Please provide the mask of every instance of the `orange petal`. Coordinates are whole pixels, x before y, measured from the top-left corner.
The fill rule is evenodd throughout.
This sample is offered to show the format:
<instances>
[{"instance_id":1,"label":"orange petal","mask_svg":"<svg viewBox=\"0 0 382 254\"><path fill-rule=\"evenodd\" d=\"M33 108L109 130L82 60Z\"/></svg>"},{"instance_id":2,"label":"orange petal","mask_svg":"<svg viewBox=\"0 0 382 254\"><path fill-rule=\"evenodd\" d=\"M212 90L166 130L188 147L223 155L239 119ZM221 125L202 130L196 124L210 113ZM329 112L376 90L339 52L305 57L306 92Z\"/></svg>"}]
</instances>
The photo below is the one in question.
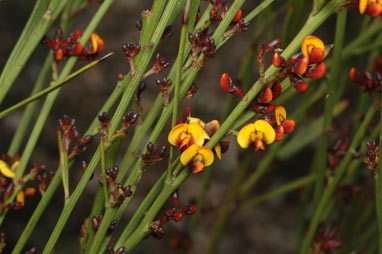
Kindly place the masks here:
<instances>
[{"instance_id":1,"label":"orange petal","mask_svg":"<svg viewBox=\"0 0 382 254\"><path fill-rule=\"evenodd\" d=\"M261 103L266 104L271 102L273 98L273 96L271 88L267 86L265 86L265 87L257 99L258 102Z\"/></svg>"},{"instance_id":2,"label":"orange petal","mask_svg":"<svg viewBox=\"0 0 382 254\"><path fill-rule=\"evenodd\" d=\"M197 155L199 150L199 146L195 144L193 144L184 151L181 155L180 160L183 165L188 165L191 161L192 163L192 159Z\"/></svg>"},{"instance_id":3,"label":"orange petal","mask_svg":"<svg viewBox=\"0 0 382 254\"><path fill-rule=\"evenodd\" d=\"M298 75L302 75L306 72L308 65L308 58L306 57L304 57L292 67L292 72Z\"/></svg>"},{"instance_id":4,"label":"orange petal","mask_svg":"<svg viewBox=\"0 0 382 254\"><path fill-rule=\"evenodd\" d=\"M98 34L94 33L92 33L90 38L90 42L92 46L92 51L91 53L93 54L97 52L98 46L98 41L100 38Z\"/></svg>"},{"instance_id":5,"label":"orange petal","mask_svg":"<svg viewBox=\"0 0 382 254\"><path fill-rule=\"evenodd\" d=\"M174 146L178 146L178 143L182 140L179 140L180 135L184 132L187 132L188 126L189 125L184 123L182 124L176 125L170 132L168 136L168 140L170 144Z\"/></svg>"},{"instance_id":6,"label":"orange petal","mask_svg":"<svg viewBox=\"0 0 382 254\"><path fill-rule=\"evenodd\" d=\"M366 13L370 16L374 18L376 18L381 12L382 6L379 4L375 2L371 3L370 3L367 8Z\"/></svg>"},{"instance_id":7,"label":"orange petal","mask_svg":"<svg viewBox=\"0 0 382 254\"><path fill-rule=\"evenodd\" d=\"M262 135L261 140L265 142L266 144L270 144L274 142L275 138L275 132L273 128L269 123L264 120L257 120L254 124L255 129L257 133L262 133L263 137ZM258 136L260 135L258 134L257 134Z\"/></svg>"},{"instance_id":8,"label":"orange petal","mask_svg":"<svg viewBox=\"0 0 382 254\"><path fill-rule=\"evenodd\" d=\"M263 141L259 140L261 139L256 139L254 143L254 149L256 153L259 149L260 150L264 151L265 149L265 147Z\"/></svg>"},{"instance_id":9,"label":"orange petal","mask_svg":"<svg viewBox=\"0 0 382 254\"><path fill-rule=\"evenodd\" d=\"M295 126L295 121L293 120L286 120L282 122L282 125L284 129L284 133L287 134L291 133L294 130Z\"/></svg>"},{"instance_id":10,"label":"orange petal","mask_svg":"<svg viewBox=\"0 0 382 254\"><path fill-rule=\"evenodd\" d=\"M25 198L23 190L21 190L17 193L16 198L16 200L24 206L25 200Z\"/></svg>"},{"instance_id":11,"label":"orange petal","mask_svg":"<svg viewBox=\"0 0 382 254\"><path fill-rule=\"evenodd\" d=\"M204 164L204 166L208 166L212 164L214 160L214 155L212 151L209 147L203 146L201 148L200 146L198 153L203 156Z\"/></svg>"},{"instance_id":12,"label":"orange petal","mask_svg":"<svg viewBox=\"0 0 382 254\"><path fill-rule=\"evenodd\" d=\"M281 124L287 117L286 109L281 105L280 105L275 108L275 116L277 125L281 125Z\"/></svg>"},{"instance_id":13,"label":"orange petal","mask_svg":"<svg viewBox=\"0 0 382 254\"><path fill-rule=\"evenodd\" d=\"M199 160L195 160L195 162L194 160L191 166L190 164L191 170L192 168L192 173L195 174L199 173L203 171L205 166L203 162Z\"/></svg>"},{"instance_id":14,"label":"orange petal","mask_svg":"<svg viewBox=\"0 0 382 254\"><path fill-rule=\"evenodd\" d=\"M27 197L31 197L35 195L36 191L36 189L32 187L28 187L30 188L26 188L24 192L25 196Z\"/></svg>"},{"instance_id":15,"label":"orange petal","mask_svg":"<svg viewBox=\"0 0 382 254\"><path fill-rule=\"evenodd\" d=\"M15 174L10 168L4 161L0 160L0 171L2 175L8 178L14 178L15 176Z\"/></svg>"},{"instance_id":16,"label":"orange petal","mask_svg":"<svg viewBox=\"0 0 382 254\"><path fill-rule=\"evenodd\" d=\"M279 52L275 52L272 59L272 62L275 67L281 67L283 63L283 61Z\"/></svg>"},{"instance_id":17,"label":"orange petal","mask_svg":"<svg viewBox=\"0 0 382 254\"><path fill-rule=\"evenodd\" d=\"M254 139L251 138L254 136L255 136L255 125L251 123L242 128L239 132L237 137L237 141L241 148L247 148L253 141L254 143Z\"/></svg>"},{"instance_id":18,"label":"orange petal","mask_svg":"<svg viewBox=\"0 0 382 254\"><path fill-rule=\"evenodd\" d=\"M359 0L359 10L360 14L364 14L367 8L369 1L370 0Z\"/></svg>"},{"instance_id":19,"label":"orange petal","mask_svg":"<svg viewBox=\"0 0 382 254\"><path fill-rule=\"evenodd\" d=\"M308 60L309 64L310 62L310 55L313 49L316 48L324 50L325 48L325 46L321 39L317 38L319 37L313 36L312 35L310 36L305 37L301 45L301 49L303 54Z\"/></svg>"},{"instance_id":20,"label":"orange petal","mask_svg":"<svg viewBox=\"0 0 382 254\"><path fill-rule=\"evenodd\" d=\"M326 66L325 62L322 62L318 64L313 68L309 69L305 74L306 77L313 79L319 79L323 77L325 75L326 71Z\"/></svg>"},{"instance_id":21,"label":"orange petal","mask_svg":"<svg viewBox=\"0 0 382 254\"><path fill-rule=\"evenodd\" d=\"M283 129L282 125L278 125L275 130L276 136L275 140L276 142L282 140L282 139L284 135L284 127Z\"/></svg>"}]
</instances>

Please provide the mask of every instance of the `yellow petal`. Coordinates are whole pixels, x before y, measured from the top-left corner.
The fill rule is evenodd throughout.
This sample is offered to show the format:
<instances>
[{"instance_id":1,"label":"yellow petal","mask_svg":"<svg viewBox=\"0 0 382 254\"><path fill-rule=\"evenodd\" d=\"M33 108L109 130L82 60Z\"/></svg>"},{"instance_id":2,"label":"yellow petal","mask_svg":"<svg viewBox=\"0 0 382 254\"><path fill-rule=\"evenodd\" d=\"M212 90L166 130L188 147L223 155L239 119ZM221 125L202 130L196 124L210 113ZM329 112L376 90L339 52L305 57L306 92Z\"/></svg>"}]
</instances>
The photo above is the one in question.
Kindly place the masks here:
<instances>
[{"instance_id":1,"label":"yellow petal","mask_svg":"<svg viewBox=\"0 0 382 254\"><path fill-rule=\"evenodd\" d=\"M98 48L98 41L100 38L98 34L94 33L92 33L90 39L90 41L92 46L93 52L91 53L96 53Z\"/></svg>"},{"instance_id":2,"label":"yellow petal","mask_svg":"<svg viewBox=\"0 0 382 254\"><path fill-rule=\"evenodd\" d=\"M203 146L201 148L200 146L198 153L202 155L204 159L204 166L208 166L212 164L214 160L214 155L212 151L209 147Z\"/></svg>"},{"instance_id":3,"label":"yellow petal","mask_svg":"<svg viewBox=\"0 0 382 254\"><path fill-rule=\"evenodd\" d=\"M214 148L214 150L219 160L221 160L221 146L219 142Z\"/></svg>"},{"instance_id":4,"label":"yellow petal","mask_svg":"<svg viewBox=\"0 0 382 254\"><path fill-rule=\"evenodd\" d=\"M16 200L22 204L23 207L25 202L24 192L25 191L21 190L17 193L16 198Z\"/></svg>"},{"instance_id":5,"label":"yellow petal","mask_svg":"<svg viewBox=\"0 0 382 254\"><path fill-rule=\"evenodd\" d=\"M180 141L179 138L182 133L183 132L187 132L188 126L188 124L182 123L184 124L179 124L174 127L170 132L168 136L168 140L171 145L176 146L177 146L179 141Z\"/></svg>"},{"instance_id":6,"label":"yellow petal","mask_svg":"<svg viewBox=\"0 0 382 254\"><path fill-rule=\"evenodd\" d=\"M18 160L14 162L11 166L11 169L14 173L18 167L20 163L20 161Z\"/></svg>"},{"instance_id":7,"label":"yellow petal","mask_svg":"<svg viewBox=\"0 0 382 254\"><path fill-rule=\"evenodd\" d=\"M15 176L15 174L10 168L4 161L0 160L0 170L1 174L8 178L14 178Z\"/></svg>"},{"instance_id":8,"label":"yellow petal","mask_svg":"<svg viewBox=\"0 0 382 254\"><path fill-rule=\"evenodd\" d=\"M205 128L205 124L201 119L193 117L187 117L187 119L189 122L190 123L197 123L203 128Z\"/></svg>"},{"instance_id":9,"label":"yellow petal","mask_svg":"<svg viewBox=\"0 0 382 254\"><path fill-rule=\"evenodd\" d=\"M192 144L196 144L199 146L203 145L204 141L205 134L204 130L199 124L195 123L191 123L187 125L189 126L188 127L187 132L192 135Z\"/></svg>"},{"instance_id":10,"label":"yellow petal","mask_svg":"<svg viewBox=\"0 0 382 254\"><path fill-rule=\"evenodd\" d=\"M242 128L239 132L237 137L237 141L241 148L247 148L253 141L251 138L255 131L255 128L254 124L250 123Z\"/></svg>"},{"instance_id":11,"label":"yellow petal","mask_svg":"<svg viewBox=\"0 0 382 254\"><path fill-rule=\"evenodd\" d=\"M287 116L285 108L282 106L280 105L275 108L275 116L277 124L278 125L280 125L284 119L285 120L287 117Z\"/></svg>"},{"instance_id":12,"label":"yellow petal","mask_svg":"<svg viewBox=\"0 0 382 254\"><path fill-rule=\"evenodd\" d=\"M263 120L257 120L254 124L255 130L258 132L262 132L263 136L261 139L262 140L267 144L270 144L274 142L276 134L275 135L275 131L271 125L267 122Z\"/></svg>"},{"instance_id":13,"label":"yellow petal","mask_svg":"<svg viewBox=\"0 0 382 254\"><path fill-rule=\"evenodd\" d=\"M180 160L183 165L188 165L197 154L199 149L199 146L195 144L193 144L184 151L181 155Z\"/></svg>"},{"instance_id":14,"label":"yellow petal","mask_svg":"<svg viewBox=\"0 0 382 254\"><path fill-rule=\"evenodd\" d=\"M360 14L364 14L366 10L369 3L369 0L359 0L359 10Z\"/></svg>"},{"instance_id":15,"label":"yellow petal","mask_svg":"<svg viewBox=\"0 0 382 254\"><path fill-rule=\"evenodd\" d=\"M312 49L315 48L325 49L325 46L321 39L317 38L319 37L313 36L312 35L310 36L305 37L301 45L301 49L304 56L309 60L309 55Z\"/></svg>"}]
</instances>

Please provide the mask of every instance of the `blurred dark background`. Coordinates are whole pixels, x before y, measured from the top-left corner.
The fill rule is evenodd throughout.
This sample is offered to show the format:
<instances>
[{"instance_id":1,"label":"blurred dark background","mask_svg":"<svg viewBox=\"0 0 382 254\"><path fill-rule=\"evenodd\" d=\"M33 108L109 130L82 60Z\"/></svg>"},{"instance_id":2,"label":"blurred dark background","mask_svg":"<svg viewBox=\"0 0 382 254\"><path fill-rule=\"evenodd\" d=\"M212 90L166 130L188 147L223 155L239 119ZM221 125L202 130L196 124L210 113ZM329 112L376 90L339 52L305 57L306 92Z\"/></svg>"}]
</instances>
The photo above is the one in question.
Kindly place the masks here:
<instances>
[{"instance_id":1,"label":"blurred dark background","mask_svg":"<svg viewBox=\"0 0 382 254\"><path fill-rule=\"evenodd\" d=\"M142 10L150 9L152 0L116 0L96 30L106 44L102 55L111 52L115 53L111 58L75 79L63 88L52 110L30 161L46 165L48 169L56 170L59 161L56 136L57 122L64 114L76 119L76 124L79 131L83 134L116 85L118 73L128 73L129 66L121 50L121 43L126 42L138 42L139 34L135 24ZM299 213L300 196L297 191L287 195L272 199L253 208L238 212L232 218L218 250L219 253L274 253L286 254L293 253L296 245L297 225ZM219 76L226 71L235 80L239 72L242 60L250 48L282 36L286 10L273 14L271 10L280 6L282 1L277 1L267 15L277 15L257 39L253 40L253 31L259 25L256 19L252 22L247 32L238 34L219 50L217 56L209 60L196 80L199 89L194 98L182 102L180 113L188 106L192 107L193 116L209 121L215 119L220 119L228 95L219 88ZM234 173L242 156L234 138L230 138L231 144L228 154L223 155L223 160L215 163L206 205L212 210L204 216L194 236L193 248L195 253L201 253L205 250L216 216L213 207L217 210L225 196ZM0 29L1 33L0 50L0 68L4 65L25 24L34 5L34 1L4 0L0 2ZM79 253L79 231L84 219L88 216L97 185L97 174L86 189L71 216L56 246L55 253ZM289 162L276 163L271 167L270 171L256 187L252 194L254 196L308 172L313 151L310 147ZM29 96L37 76L48 51L47 47L39 45L7 96L1 108L6 108ZM60 214L63 204L63 192L61 186L29 240L26 248L36 246L38 254L42 250ZM40 197L38 192L31 200L27 200L24 209L9 212L0 230L6 233L7 252L13 247ZM168 233L166 237L159 241L152 238L143 241L133 253L183 253L177 250L171 250L170 241L178 231L187 230L188 218L179 223L169 223L164 227ZM118 228L113 233L117 236L144 196L165 168L163 163L148 168L139 187L138 191ZM0 120L1 139L0 144L0 152L5 154L22 113L21 109ZM173 36L158 47L157 52L172 64L176 56L180 31L180 21L178 17L172 29ZM179 189L181 205L187 205L197 197L202 181L203 175L192 175ZM147 87L142 96L142 105L146 114L159 91L155 84L155 79L165 77L169 69L147 80ZM71 31L75 29L83 30L99 5L91 3L77 18L75 24ZM321 37L328 44L333 42L334 19L330 18L315 34ZM82 173L78 162L71 171L70 185L72 190ZM247 1L242 9L244 16L262 1ZM89 161L96 146L96 141L86 154L81 155L80 161ZM157 145L167 145L167 134L170 129L168 125ZM262 155L255 155L249 172L255 170L256 162ZM257 79L257 69L255 65L252 69L252 82ZM52 37L58 26L57 21L50 30L48 36ZM350 28L359 26L356 20L350 20ZM122 155L129 141L126 140L122 147ZM348 14L351 18L356 12L352 9ZM163 210L173 207L170 201ZM80 63L74 68L77 69L85 63ZM296 26L297 32L303 23ZM201 6L206 6L207 2L203 1ZM293 33L283 38L293 37ZM39 115L37 110L34 120ZM303 21L305 17L298 17Z\"/></svg>"}]
</instances>

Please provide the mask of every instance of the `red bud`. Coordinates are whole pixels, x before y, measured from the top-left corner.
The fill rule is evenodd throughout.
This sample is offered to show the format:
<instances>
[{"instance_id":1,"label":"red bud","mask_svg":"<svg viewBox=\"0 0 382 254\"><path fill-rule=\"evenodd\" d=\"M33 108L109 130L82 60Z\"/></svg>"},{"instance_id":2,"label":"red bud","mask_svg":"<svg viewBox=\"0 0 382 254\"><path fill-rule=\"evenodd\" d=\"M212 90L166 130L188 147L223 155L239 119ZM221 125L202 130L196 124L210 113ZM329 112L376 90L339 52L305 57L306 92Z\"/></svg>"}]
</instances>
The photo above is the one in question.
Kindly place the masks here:
<instances>
[{"instance_id":1,"label":"red bud","mask_svg":"<svg viewBox=\"0 0 382 254\"><path fill-rule=\"evenodd\" d=\"M323 62L320 63L315 66L315 67L308 69L306 73L305 74L306 77L313 79L319 79L323 77L325 75L326 71L326 64Z\"/></svg>"}]
</instances>

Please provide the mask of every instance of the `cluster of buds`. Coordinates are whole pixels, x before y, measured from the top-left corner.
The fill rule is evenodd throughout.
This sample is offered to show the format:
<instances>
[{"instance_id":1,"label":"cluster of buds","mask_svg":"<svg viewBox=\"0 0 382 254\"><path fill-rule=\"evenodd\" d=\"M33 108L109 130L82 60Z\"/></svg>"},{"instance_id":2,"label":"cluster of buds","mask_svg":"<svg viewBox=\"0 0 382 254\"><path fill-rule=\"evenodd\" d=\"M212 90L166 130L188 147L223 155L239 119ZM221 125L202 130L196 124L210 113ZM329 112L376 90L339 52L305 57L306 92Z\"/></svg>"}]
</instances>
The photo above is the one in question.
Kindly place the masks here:
<instances>
[{"instance_id":1,"label":"cluster of buds","mask_svg":"<svg viewBox=\"0 0 382 254\"><path fill-rule=\"evenodd\" d=\"M174 222L179 222L183 219L184 215L192 215L197 212L197 207L194 205L187 206L180 208L178 208L179 199L178 195L178 191L176 191L172 194L171 198L173 202L175 207L172 208L166 211L166 212L161 218L159 221L155 221L149 225L149 227L151 231L149 235L153 237L158 239L162 239L165 235L165 232L162 226L171 220L176 221Z\"/></svg>"},{"instance_id":2,"label":"cluster of buds","mask_svg":"<svg viewBox=\"0 0 382 254\"><path fill-rule=\"evenodd\" d=\"M42 39L42 43L52 49L54 53L54 57L56 61L60 61L64 56L67 57L76 55L82 60L88 60L93 58L104 49L104 43L102 39L95 33L92 34L90 38L90 44L85 47L79 42L80 37L82 36L82 32L77 30L73 31L64 41L63 36L63 32L60 27L56 32L52 40L46 36Z\"/></svg>"},{"instance_id":3,"label":"cluster of buds","mask_svg":"<svg viewBox=\"0 0 382 254\"><path fill-rule=\"evenodd\" d=\"M266 114L270 114L274 111L275 107L272 103L271 105L272 100L277 98L280 94L282 90L282 87L280 81L276 81L272 84L272 88L266 85L263 88L261 92L257 95L255 99L255 104L250 108L259 113Z\"/></svg>"},{"instance_id":4,"label":"cluster of buds","mask_svg":"<svg viewBox=\"0 0 382 254\"><path fill-rule=\"evenodd\" d=\"M126 58L130 65L131 72L134 73L136 69L135 63L134 62L135 56L139 53L141 48L139 44L129 43L123 43L122 46L122 50L125 54L125 58Z\"/></svg>"},{"instance_id":5,"label":"cluster of buds","mask_svg":"<svg viewBox=\"0 0 382 254\"><path fill-rule=\"evenodd\" d=\"M198 87L196 83L194 83L196 82L192 83L192 85L191 85L186 93L185 98L188 99L192 99L198 90Z\"/></svg>"},{"instance_id":6,"label":"cluster of buds","mask_svg":"<svg viewBox=\"0 0 382 254\"><path fill-rule=\"evenodd\" d=\"M47 180L49 179L51 180L54 176L54 172L50 170L50 171L47 170L45 166L46 165L42 165L35 163L34 163L32 168L30 171L29 175L28 175L23 178L28 178L33 180L36 179L39 185L39 191L42 193L44 193L47 187Z\"/></svg>"},{"instance_id":7,"label":"cluster of buds","mask_svg":"<svg viewBox=\"0 0 382 254\"><path fill-rule=\"evenodd\" d=\"M167 106L169 102L169 96L168 89L172 84L172 80L170 79L167 80L166 78L162 79L164 80L156 79L156 85L161 89L160 91L162 95L164 106Z\"/></svg>"},{"instance_id":8,"label":"cluster of buds","mask_svg":"<svg viewBox=\"0 0 382 254\"><path fill-rule=\"evenodd\" d=\"M328 226L326 225L320 225L317 232L316 237L312 243L312 246L313 254L332 254L336 253L335 250L341 249L344 245L344 243L340 240L338 236L339 232L339 228L337 227L336 227L332 229Z\"/></svg>"},{"instance_id":9,"label":"cluster of buds","mask_svg":"<svg viewBox=\"0 0 382 254\"><path fill-rule=\"evenodd\" d=\"M353 6L359 10L360 14L366 14L374 18L378 17L380 14L382 17L382 1L380 0L352 0L350 4L348 5Z\"/></svg>"},{"instance_id":10,"label":"cluster of buds","mask_svg":"<svg viewBox=\"0 0 382 254\"><path fill-rule=\"evenodd\" d=\"M167 151L166 152L167 148L166 146L162 146L159 150L154 144L153 145L150 141L146 147L147 151L147 152L141 155L141 158L143 162L142 164L142 168L144 168L150 165L152 165L164 159L168 158L169 155Z\"/></svg>"},{"instance_id":11,"label":"cluster of buds","mask_svg":"<svg viewBox=\"0 0 382 254\"><path fill-rule=\"evenodd\" d=\"M130 197L133 194L131 186L129 185L125 187L120 183L116 184L116 179L119 172L119 168L117 166L106 169L107 182L111 191L110 194L110 202L112 207L117 206L122 204L126 198Z\"/></svg>"},{"instance_id":12,"label":"cluster of buds","mask_svg":"<svg viewBox=\"0 0 382 254\"><path fill-rule=\"evenodd\" d=\"M188 35L188 39L191 44L192 55L191 55L193 63L198 66L200 67L204 66L205 62L216 55L216 49L215 40L208 33L208 29L206 29L201 32L196 32L195 34L189 33ZM204 58L200 61L198 61L199 57L202 53Z\"/></svg>"},{"instance_id":13,"label":"cluster of buds","mask_svg":"<svg viewBox=\"0 0 382 254\"><path fill-rule=\"evenodd\" d=\"M361 86L361 91L363 92L367 92L372 95L377 94L375 93L380 93L382 88L382 57L378 57L372 66L373 73L371 73L366 69L361 70L363 71L358 71L357 69L353 67L350 71L350 77L352 81L360 84Z\"/></svg>"},{"instance_id":14,"label":"cluster of buds","mask_svg":"<svg viewBox=\"0 0 382 254\"><path fill-rule=\"evenodd\" d=\"M104 112L100 115L98 117L99 122L100 120L100 125L98 126L98 130L101 135L101 139L105 142L107 142L107 146L111 144L116 139L124 136L128 133L128 129L129 129L131 125L135 123L138 117L138 113L134 113L131 109L122 118L122 124L121 128L115 131L112 136L108 140L109 130L109 125L111 118L111 117L108 113Z\"/></svg>"},{"instance_id":15,"label":"cluster of buds","mask_svg":"<svg viewBox=\"0 0 382 254\"><path fill-rule=\"evenodd\" d=\"M116 179L119 172L119 168L116 166L106 169L106 173L108 184L111 186L115 186L116 184Z\"/></svg>"},{"instance_id":16,"label":"cluster of buds","mask_svg":"<svg viewBox=\"0 0 382 254\"><path fill-rule=\"evenodd\" d=\"M373 142L367 142L366 145L367 145L368 151L367 151L363 161L367 166L369 170L374 171L377 169L378 163L378 156L379 150L378 146L375 141L371 141Z\"/></svg>"},{"instance_id":17,"label":"cluster of buds","mask_svg":"<svg viewBox=\"0 0 382 254\"><path fill-rule=\"evenodd\" d=\"M314 79L320 79L325 75L326 71L326 65L323 61L324 57L331 51L331 46L325 46L323 42L319 38L315 36L306 36L301 45L302 52L294 55L287 60L284 59L280 54L280 50L276 50L273 57L272 62L274 66L280 68L276 76L283 79L286 75L288 77L292 85L298 92L302 92L306 91L308 87L308 83L302 79L304 77Z\"/></svg>"},{"instance_id":18,"label":"cluster of buds","mask_svg":"<svg viewBox=\"0 0 382 254\"><path fill-rule=\"evenodd\" d=\"M112 246L110 246L106 249L105 254L127 254L126 250L125 252L125 247L121 247L116 250L113 249Z\"/></svg>"},{"instance_id":19,"label":"cluster of buds","mask_svg":"<svg viewBox=\"0 0 382 254\"><path fill-rule=\"evenodd\" d=\"M144 74L142 79L144 79L153 74L159 74L159 73L170 65L170 63L166 62L164 58L159 56L161 55L158 53L155 58L155 62L151 69L149 70Z\"/></svg>"},{"instance_id":20,"label":"cluster of buds","mask_svg":"<svg viewBox=\"0 0 382 254\"><path fill-rule=\"evenodd\" d=\"M345 155L348 149L349 149L350 143L349 139L340 139L338 140L328 148L329 165L331 169L333 169L341 162Z\"/></svg>"},{"instance_id":21,"label":"cluster of buds","mask_svg":"<svg viewBox=\"0 0 382 254\"><path fill-rule=\"evenodd\" d=\"M94 216L93 217L91 223L92 221L92 225L95 231L97 231L102 222L104 214L102 212L98 217ZM115 227L118 223L118 221L117 220L113 220L110 224L110 225L107 231L107 234L110 234L113 230L114 232ZM87 224L87 220L84 221L86 222L82 225L86 225ZM80 235L85 235L82 233L80 233Z\"/></svg>"},{"instance_id":22,"label":"cluster of buds","mask_svg":"<svg viewBox=\"0 0 382 254\"><path fill-rule=\"evenodd\" d=\"M68 116L64 115L64 117L59 119L58 122L59 131L61 138L62 143L61 147L63 152L68 154L68 159L70 160L82 153L86 151L88 145L93 141L94 137L90 135L87 135L81 138L81 137L75 125L75 119L70 119ZM70 145L73 140L75 143L72 148L70 153L69 151Z\"/></svg>"}]
</instances>

